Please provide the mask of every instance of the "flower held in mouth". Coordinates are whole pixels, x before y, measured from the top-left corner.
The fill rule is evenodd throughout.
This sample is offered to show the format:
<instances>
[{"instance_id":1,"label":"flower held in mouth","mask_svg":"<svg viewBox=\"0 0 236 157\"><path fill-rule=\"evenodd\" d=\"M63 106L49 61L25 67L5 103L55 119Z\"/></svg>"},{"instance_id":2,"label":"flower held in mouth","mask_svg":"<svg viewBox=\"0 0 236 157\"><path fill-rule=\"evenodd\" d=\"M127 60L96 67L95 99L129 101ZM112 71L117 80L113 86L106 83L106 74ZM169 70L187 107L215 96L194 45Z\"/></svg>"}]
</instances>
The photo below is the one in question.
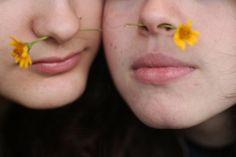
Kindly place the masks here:
<instances>
[{"instance_id":1,"label":"flower held in mouth","mask_svg":"<svg viewBox=\"0 0 236 157\"><path fill-rule=\"evenodd\" d=\"M11 37L12 41L11 39L10 45L14 47L11 54L14 59L16 64L19 64L20 68L22 68L27 69L30 64L31 66L32 62L31 57L29 52L34 44L38 43L40 41L45 40L49 37L46 36L41 37L31 42L23 42L15 37Z\"/></svg>"}]
</instances>

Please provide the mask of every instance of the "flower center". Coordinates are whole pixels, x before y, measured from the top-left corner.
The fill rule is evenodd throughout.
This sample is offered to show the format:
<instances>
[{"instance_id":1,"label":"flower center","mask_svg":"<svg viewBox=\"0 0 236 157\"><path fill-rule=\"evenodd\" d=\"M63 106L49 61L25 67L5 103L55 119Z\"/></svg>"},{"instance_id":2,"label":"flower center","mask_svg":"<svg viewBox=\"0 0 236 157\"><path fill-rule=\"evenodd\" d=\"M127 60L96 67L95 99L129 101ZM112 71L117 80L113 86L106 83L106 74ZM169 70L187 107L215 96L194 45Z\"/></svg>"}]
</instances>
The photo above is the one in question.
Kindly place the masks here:
<instances>
[{"instance_id":1,"label":"flower center","mask_svg":"<svg viewBox=\"0 0 236 157\"><path fill-rule=\"evenodd\" d=\"M179 34L181 39L189 39L191 34L191 30L189 28L183 27L184 28L180 29L180 33Z\"/></svg>"}]
</instances>

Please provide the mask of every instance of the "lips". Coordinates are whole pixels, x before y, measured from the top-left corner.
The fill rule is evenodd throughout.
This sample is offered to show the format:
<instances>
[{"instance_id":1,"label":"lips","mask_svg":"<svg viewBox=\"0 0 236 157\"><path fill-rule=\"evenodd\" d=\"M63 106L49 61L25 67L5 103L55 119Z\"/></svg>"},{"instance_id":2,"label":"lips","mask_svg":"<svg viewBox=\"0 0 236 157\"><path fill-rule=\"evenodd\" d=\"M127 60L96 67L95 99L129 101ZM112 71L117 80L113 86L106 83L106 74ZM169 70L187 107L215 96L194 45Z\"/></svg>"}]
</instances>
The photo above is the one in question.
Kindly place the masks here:
<instances>
[{"instance_id":1,"label":"lips","mask_svg":"<svg viewBox=\"0 0 236 157\"><path fill-rule=\"evenodd\" d=\"M63 58L55 57L45 58L38 60L33 61L32 68L32 69L37 71L43 73L51 75L54 75L67 72L71 70L79 63L80 57L80 53L73 53Z\"/></svg>"},{"instance_id":2,"label":"lips","mask_svg":"<svg viewBox=\"0 0 236 157\"><path fill-rule=\"evenodd\" d=\"M171 57L161 54L150 54L143 56L134 61L131 68L134 73L135 80L136 79L144 83L151 84L156 84L160 85L169 83L175 80L179 79L192 72L195 68L195 67L186 63Z\"/></svg>"}]
</instances>

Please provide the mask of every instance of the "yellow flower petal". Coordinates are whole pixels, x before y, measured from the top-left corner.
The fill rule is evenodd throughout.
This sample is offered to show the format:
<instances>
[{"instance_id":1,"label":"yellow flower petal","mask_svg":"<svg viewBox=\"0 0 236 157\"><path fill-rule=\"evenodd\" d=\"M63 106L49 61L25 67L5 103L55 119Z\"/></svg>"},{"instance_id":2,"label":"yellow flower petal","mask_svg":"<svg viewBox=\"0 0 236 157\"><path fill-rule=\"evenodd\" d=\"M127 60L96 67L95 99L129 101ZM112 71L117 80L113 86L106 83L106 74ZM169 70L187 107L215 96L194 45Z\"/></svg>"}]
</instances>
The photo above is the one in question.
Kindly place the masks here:
<instances>
[{"instance_id":1,"label":"yellow flower petal","mask_svg":"<svg viewBox=\"0 0 236 157\"><path fill-rule=\"evenodd\" d=\"M28 68L28 65L32 64L32 63L29 53L29 48L27 44L27 43L22 42L15 37L11 37L12 41L10 43L14 48L12 52L12 57L14 57L15 61L15 63L20 64L18 65L22 68Z\"/></svg>"},{"instance_id":2,"label":"yellow flower petal","mask_svg":"<svg viewBox=\"0 0 236 157\"><path fill-rule=\"evenodd\" d=\"M196 44L198 36L200 35L200 33L195 31L195 32L192 33L189 38L188 43L188 44L192 46L192 45Z\"/></svg>"},{"instance_id":3,"label":"yellow flower petal","mask_svg":"<svg viewBox=\"0 0 236 157\"><path fill-rule=\"evenodd\" d=\"M185 24L180 24L176 31L174 35L174 38L173 38L175 42L175 44L179 47L184 50L186 47L186 43L192 46L193 44L194 46L197 42L197 40L200 34L199 32L193 30L192 27L192 23L193 22L189 21Z\"/></svg>"},{"instance_id":4,"label":"yellow flower petal","mask_svg":"<svg viewBox=\"0 0 236 157\"><path fill-rule=\"evenodd\" d=\"M186 45L185 43L180 37L178 33L177 32L174 36L174 40L176 45L180 47L181 49L185 49Z\"/></svg>"},{"instance_id":5,"label":"yellow flower petal","mask_svg":"<svg viewBox=\"0 0 236 157\"><path fill-rule=\"evenodd\" d=\"M33 41L28 43L29 42L23 42L15 37L13 35L11 38L10 45L14 47L11 53L12 57L15 59L15 63L18 64L19 64L20 68L28 68L28 66L32 64L32 61L29 52L32 46L37 43L43 40L49 39L48 38L48 36L43 36L34 40Z\"/></svg>"}]
</instances>

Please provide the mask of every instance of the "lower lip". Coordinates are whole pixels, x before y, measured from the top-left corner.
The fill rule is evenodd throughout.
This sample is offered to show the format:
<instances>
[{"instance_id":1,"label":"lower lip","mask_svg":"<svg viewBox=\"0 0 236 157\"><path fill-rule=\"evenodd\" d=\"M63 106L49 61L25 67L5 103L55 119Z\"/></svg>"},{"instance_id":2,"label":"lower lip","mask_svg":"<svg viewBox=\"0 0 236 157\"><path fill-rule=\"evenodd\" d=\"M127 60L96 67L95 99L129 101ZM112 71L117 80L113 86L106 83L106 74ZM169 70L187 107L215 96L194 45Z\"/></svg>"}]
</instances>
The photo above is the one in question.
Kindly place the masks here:
<instances>
[{"instance_id":1,"label":"lower lip","mask_svg":"<svg viewBox=\"0 0 236 157\"><path fill-rule=\"evenodd\" d=\"M79 63L80 57L80 53L78 53L65 60L56 62L45 62L33 63L32 68L33 69L42 73L48 74L50 75L54 75L67 72L71 70Z\"/></svg>"},{"instance_id":2,"label":"lower lip","mask_svg":"<svg viewBox=\"0 0 236 157\"><path fill-rule=\"evenodd\" d=\"M160 85L167 84L171 82L181 78L190 73L195 69L191 67L143 67L141 68L135 69L134 72L135 78L139 81L149 84L155 84Z\"/></svg>"}]
</instances>

